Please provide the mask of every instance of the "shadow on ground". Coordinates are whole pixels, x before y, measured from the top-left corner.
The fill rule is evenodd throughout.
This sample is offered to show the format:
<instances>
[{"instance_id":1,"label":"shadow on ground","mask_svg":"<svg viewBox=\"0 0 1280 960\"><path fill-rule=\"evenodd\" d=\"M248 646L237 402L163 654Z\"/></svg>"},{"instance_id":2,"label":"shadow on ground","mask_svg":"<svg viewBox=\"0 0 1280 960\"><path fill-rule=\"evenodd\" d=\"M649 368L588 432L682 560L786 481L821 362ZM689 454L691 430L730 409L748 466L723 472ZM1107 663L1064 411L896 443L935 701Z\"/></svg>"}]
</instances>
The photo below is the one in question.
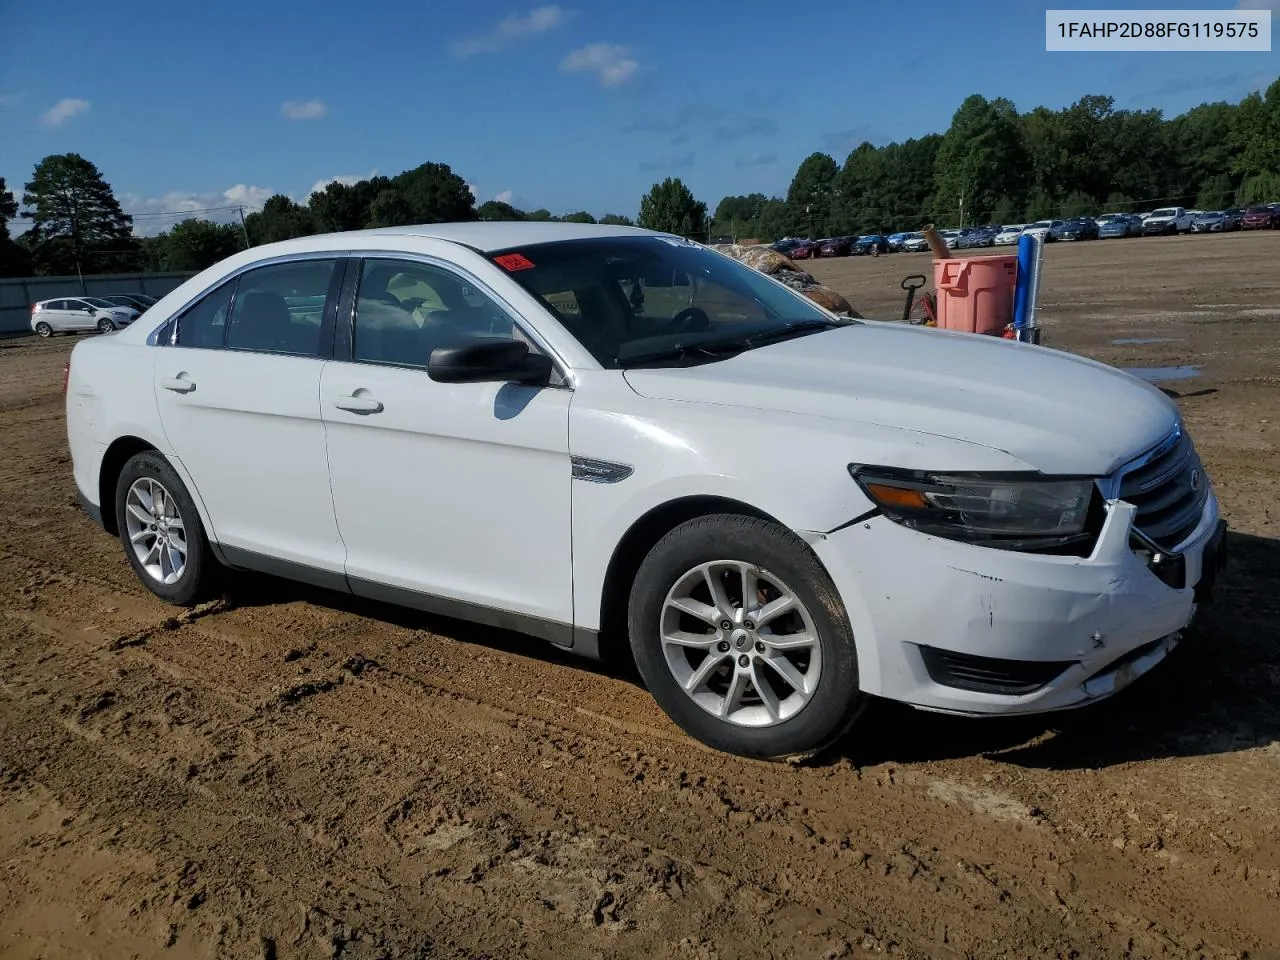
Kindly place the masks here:
<instances>
[{"instance_id":1,"label":"shadow on ground","mask_svg":"<svg viewBox=\"0 0 1280 960\"><path fill-rule=\"evenodd\" d=\"M1196 624L1165 663L1112 699L1079 710L1022 718L973 719L926 713L881 700L873 703L850 736L817 763L846 759L858 765L922 762L984 754L1010 764L1049 769L1094 768L1160 757L1210 755L1269 745L1280 737L1280 540L1229 533L1230 566L1220 579L1213 604L1204 607ZM602 664L524 635L265 576L233 577L227 597L236 606L266 606L298 600L411 629L432 632L463 642L640 684L630 657L614 655Z\"/></svg>"}]
</instances>

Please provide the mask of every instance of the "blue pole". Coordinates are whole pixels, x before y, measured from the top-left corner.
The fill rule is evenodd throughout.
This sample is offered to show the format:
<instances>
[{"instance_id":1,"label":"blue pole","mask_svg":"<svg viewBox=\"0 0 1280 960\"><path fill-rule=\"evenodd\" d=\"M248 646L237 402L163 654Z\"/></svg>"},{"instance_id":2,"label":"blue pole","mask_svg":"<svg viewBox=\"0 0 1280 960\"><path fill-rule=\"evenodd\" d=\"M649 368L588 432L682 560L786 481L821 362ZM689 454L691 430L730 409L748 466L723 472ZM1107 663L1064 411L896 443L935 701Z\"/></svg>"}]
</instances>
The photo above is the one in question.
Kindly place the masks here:
<instances>
[{"instance_id":1,"label":"blue pole","mask_svg":"<svg viewBox=\"0 0 1280 960\"><path fill-rule=\"evenodd\" d=\"M1036 267L1036 247L1035 238L1024 232L1020 237L1017 248L1017 267L1014 296L1014 315L1013 326L1017 329L1022 329L1026 324L1032 306L1032 292Z\"/></svg>"}]
</instances>

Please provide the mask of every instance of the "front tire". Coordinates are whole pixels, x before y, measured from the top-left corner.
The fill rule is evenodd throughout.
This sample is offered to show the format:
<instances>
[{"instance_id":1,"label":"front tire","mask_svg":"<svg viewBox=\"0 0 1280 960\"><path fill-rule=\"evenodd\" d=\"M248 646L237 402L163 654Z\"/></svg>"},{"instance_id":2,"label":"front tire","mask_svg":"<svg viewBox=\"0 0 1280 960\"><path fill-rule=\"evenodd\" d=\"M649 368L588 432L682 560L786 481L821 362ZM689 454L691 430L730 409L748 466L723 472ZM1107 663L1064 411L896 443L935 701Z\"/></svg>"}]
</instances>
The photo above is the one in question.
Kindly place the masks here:
<instances>
[{"instance_id":1,"label":"front tire","mask_svg":"<svg viewBox=\"0 0 1280 960\"><path fill-rule=\"evenodd\" d=\"M49 338L53 335L53 330L50 324L44 321L39 321L35 327L35 332L39 338Z\"/></svg>"},{"instance_id":2,"label":"front tire","mask_svg":"<svg viewBox=\"0 0 1280 960\"><path fill-rule=\"evenodd\" d=\"M713 748L755 758L778 759L809 756L834 742L854 723L867 698L859 692L854 638L843 605L826 571L799 536L771 522L743 515L721 514L696 518L673 529L647 554L636 576L630 598L628 621L631 647L640 672L657 703L687 733Z\"/></svg>"},{"instance_id":3,"label":"front tire","mask_svg":"<svg viewBox=\"0 0 1280 960\"><path fill-rule=\"evenodd\" d=\"M111 333L114 329L114 326L111 320L107 318L103 318L98 322L97 327L98 331L103 334Z\"/></svg>"},{"instance_id":4,"label":"front tire","mask_svg":"<svg viewBox=\"0 0 1280 960\"><path fill-rule=\"evenodd\" d=\"M125 465L116 483L115 507L117 527L128 561L143 584L158 597L174 605L189 606L204 598L210 591L216 576L216 561L212 558L199 516L188 490L166 459L155 451L144 451L131 458Z\"/></svg>"}]
</instances>

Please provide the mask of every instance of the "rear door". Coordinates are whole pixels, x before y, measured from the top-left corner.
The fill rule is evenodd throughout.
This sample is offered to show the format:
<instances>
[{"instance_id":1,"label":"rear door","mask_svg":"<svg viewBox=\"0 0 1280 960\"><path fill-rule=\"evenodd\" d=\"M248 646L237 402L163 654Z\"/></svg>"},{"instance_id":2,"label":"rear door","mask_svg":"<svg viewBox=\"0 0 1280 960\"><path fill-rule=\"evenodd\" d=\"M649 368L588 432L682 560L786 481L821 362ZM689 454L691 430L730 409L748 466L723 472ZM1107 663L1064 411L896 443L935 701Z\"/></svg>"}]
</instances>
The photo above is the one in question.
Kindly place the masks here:
<instances>
[{"instance_id":1,"label":"rear door","mask_svg":"<svg viewBox=\"0 0 1280 960\"><path fill-rule=\"evenodd\" d=\"M38 320L49 324L50 328L56 332L72 329L68 324L66 300L52 300L46 302L38 313Z\"/></svg>"},{"instance_id":2,"label":"rear door","mask_svg":"<svg viewBox=\"0 0 1280 960\"><path fill-rule=\"evenodd\" d=\"M250 269L205 295L177 318L176 341L158 349L154 366L155 390L166 435L203 499L217 539L231 563L257 569L273 569L326 585L342 586L343 551L333 513L319 400L320 373L331 350L333 316L346 260L331 254L296 258ZM320 573L278 568L271 560L303 565Z\"/></svg>"}]
</instances>

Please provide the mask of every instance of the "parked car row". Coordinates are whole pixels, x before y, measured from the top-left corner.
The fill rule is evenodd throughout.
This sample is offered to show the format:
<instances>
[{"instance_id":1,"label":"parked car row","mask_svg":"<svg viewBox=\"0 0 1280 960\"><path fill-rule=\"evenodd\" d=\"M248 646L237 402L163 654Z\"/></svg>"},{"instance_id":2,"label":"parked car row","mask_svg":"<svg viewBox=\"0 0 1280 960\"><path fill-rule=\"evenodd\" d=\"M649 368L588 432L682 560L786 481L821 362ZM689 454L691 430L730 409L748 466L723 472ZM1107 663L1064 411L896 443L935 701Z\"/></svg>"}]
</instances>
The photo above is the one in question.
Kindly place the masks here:
<instances>
[{"instance_id":1,"label":"parked car row","mask_svg":"<svg viewBox=\"0 0 1280 960\"><path fill-rule=\"evenodd\" d=\"M146 294L129 294L125 295L90 296L55 298L37 302L32 305L30 322L32 331L41 337L49 337L56 333L96 330L104 334L127 327L159 300Z\"/></svg>"},{"instance_id":2,"label":"parked car row","mask_svg":"<svg viewBox=\"0 0 1280 960\"><path fill-rule=\"evenodd\" d=\"M1196 233L1226 232L1243 229L1280 229L1280 202L1244 208L1234 208L1217 211L1204 211L1179 207L1160 208L1145 214L1114 212L1095 217L1048 219L1026 224L1001 224L945 229L938 231L951 249L957 250L1016 244L1024 232L1037 231L1049 242L1121 238ZM856 236L840 236L821 239L785 238L770 246L793 259L846 256L873 253L926 251L929 247L922 234L918 231Z\"/></svg>"}]
</instances>

